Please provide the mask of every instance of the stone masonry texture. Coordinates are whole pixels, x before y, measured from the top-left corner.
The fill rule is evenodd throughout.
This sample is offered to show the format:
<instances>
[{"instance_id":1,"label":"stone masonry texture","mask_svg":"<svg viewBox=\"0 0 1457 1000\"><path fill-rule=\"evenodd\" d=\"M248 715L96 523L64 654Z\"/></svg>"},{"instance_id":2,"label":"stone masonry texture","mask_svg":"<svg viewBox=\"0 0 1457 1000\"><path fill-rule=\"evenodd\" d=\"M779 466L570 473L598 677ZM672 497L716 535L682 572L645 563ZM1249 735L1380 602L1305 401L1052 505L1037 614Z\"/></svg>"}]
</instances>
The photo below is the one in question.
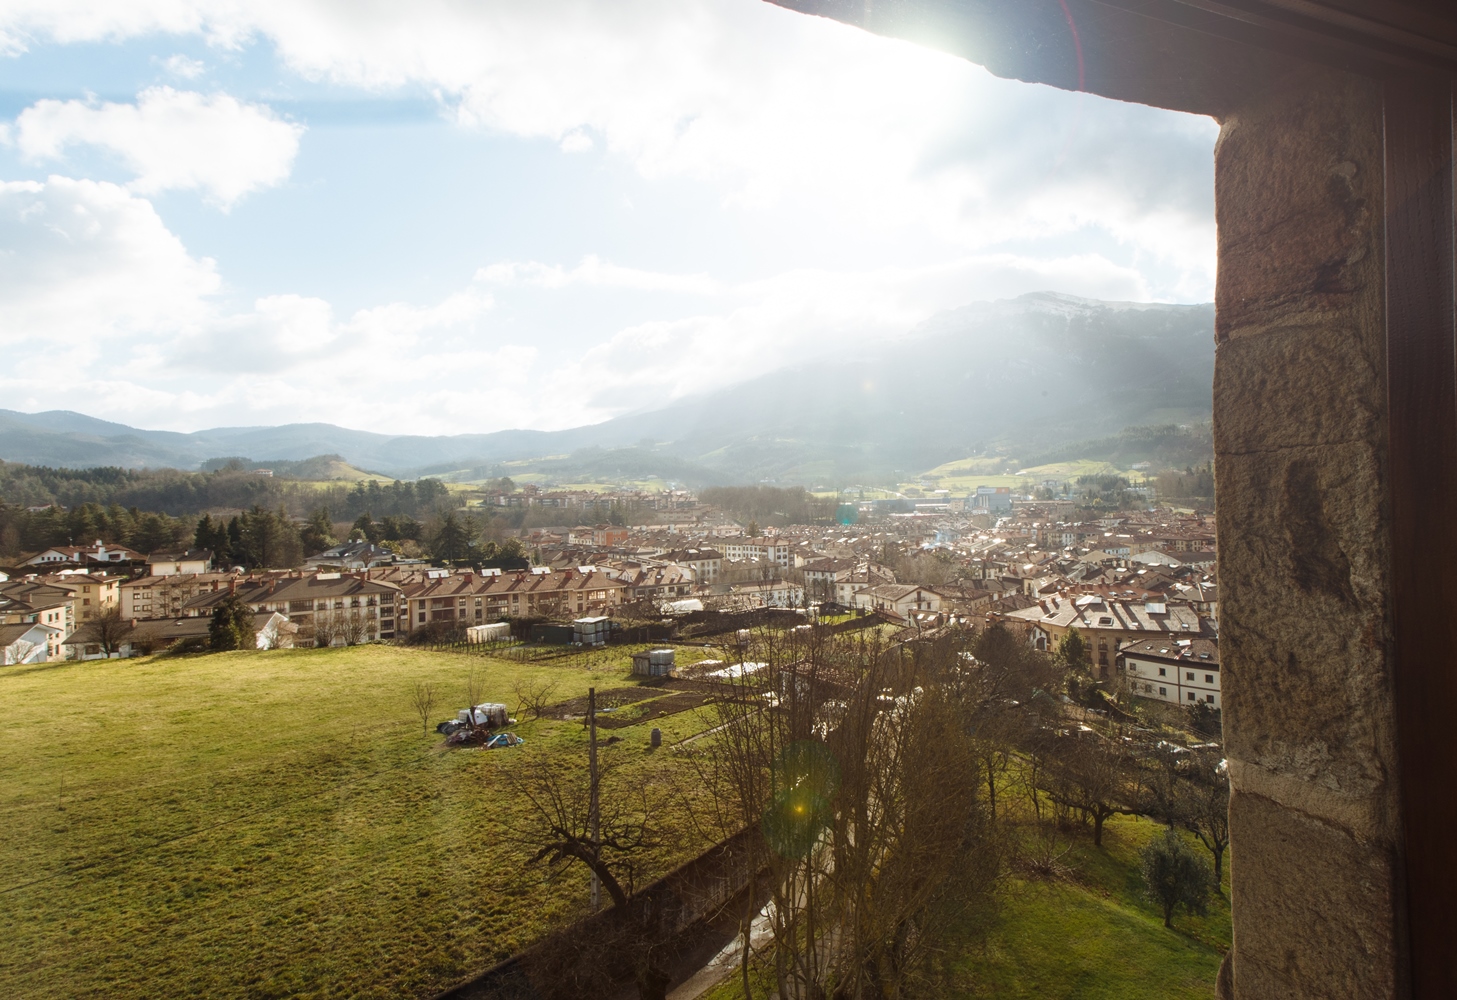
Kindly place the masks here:
<instances>
[{"instance_id":1,"label":"stone masonry texture","mask_svg":"<svg viewBox=\"0 0 1457 1000\"><path fill-rule=\"evenodd\" d=\"M1400 837L1391 652L1386 433L1381 94L1376 84L1331 72L1301 71L1224 120L1216 153L1216 199L1219 242L1214 400L1225 720L1232 784L1234 948L1220 987L1241 1000L1399 997L1403 987L1398 879Z\"/></svg>"}]
</instances>

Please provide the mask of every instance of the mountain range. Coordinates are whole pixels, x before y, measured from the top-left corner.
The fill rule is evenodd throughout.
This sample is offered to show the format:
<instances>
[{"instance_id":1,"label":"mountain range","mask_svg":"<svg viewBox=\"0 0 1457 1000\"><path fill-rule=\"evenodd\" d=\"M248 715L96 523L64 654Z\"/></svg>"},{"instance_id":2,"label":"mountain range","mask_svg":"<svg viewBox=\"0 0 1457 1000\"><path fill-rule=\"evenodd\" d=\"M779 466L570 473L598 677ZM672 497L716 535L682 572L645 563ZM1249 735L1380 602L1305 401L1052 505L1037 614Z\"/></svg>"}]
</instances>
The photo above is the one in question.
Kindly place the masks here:
<instances>
[{"instance_id":1,"label":"mountain range","mask_svg":"<svg viewBox=\"0 0 1457 1000\"><path fill-rule=\"evenodd\" d=\"M513 470L547 472L559 479L663 477L695 485L768 479L786 482L868 482L912 473L956 459L988 453L1021 457L1065 448L1069 442L1113 436L1127 427L1199 423L1210 419L1214 349L1212 304L1182 305L1102 302L1053 293L1033 293L1013 299L978 303L939 314L914 329L850 356L832 356L608 421L561 431L514 430L447 436L389 436L319 423L209 429L189 433L143 430L62 410L28 414L0 409L0 460L44 465L196 468L219 456L247 456L262 463L336 454L355 467L402 477L453 472L485 476Z\"/></svg>"}]
</instances>

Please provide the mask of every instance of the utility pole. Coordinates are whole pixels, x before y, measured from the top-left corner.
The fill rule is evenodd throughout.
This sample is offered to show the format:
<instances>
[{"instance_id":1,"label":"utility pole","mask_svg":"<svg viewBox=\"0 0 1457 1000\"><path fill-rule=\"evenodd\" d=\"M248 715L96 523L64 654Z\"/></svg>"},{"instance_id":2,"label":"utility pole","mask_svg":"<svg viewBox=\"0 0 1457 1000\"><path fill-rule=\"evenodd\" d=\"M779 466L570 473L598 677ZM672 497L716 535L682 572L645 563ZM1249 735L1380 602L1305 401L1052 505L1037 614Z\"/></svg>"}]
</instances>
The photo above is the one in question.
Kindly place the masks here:
<instances>
[{"instance_id":1,"label":"utility pole","mask_svg":"<svg viewBox=\"0 0 1457 1000\"><path fill-rule=\"evenodd\" d=\"M589 689L588 721L589 731L589 819L594 865L600 861L599 795L596 725L595 718L595 686ZM590 906L593 913L597 912L600 906L600 879L594 867L591 880L591 895Z\"/></svg>"}]
</instances>

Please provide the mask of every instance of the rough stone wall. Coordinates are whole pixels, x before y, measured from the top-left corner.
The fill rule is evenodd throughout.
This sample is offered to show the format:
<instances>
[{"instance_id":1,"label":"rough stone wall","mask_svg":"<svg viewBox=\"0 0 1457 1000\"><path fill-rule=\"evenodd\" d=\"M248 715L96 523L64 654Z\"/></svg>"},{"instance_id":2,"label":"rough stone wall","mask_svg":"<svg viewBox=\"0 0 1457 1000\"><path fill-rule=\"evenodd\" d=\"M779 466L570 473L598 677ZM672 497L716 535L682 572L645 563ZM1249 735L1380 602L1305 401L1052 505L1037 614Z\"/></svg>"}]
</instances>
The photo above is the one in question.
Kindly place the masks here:
<instances>
[{"instance_id":1,"label":"rough stone wall","mask_svg":"<svg viewBox=\"0 0 1457 1000\"><path fill-rule=\"evenodd\" d=\"M1313 70L1297 76L1225 119L1216 151L1216 198L1219 248L1214 399L1227 751L1230 761L1234 947L1221 978L1221 994L1241 998L1391 998L1405 993L1399 854L1401 840L1391 654L1384 303L1382 110L1378 83Z\"/></svg>"}]
</instances>

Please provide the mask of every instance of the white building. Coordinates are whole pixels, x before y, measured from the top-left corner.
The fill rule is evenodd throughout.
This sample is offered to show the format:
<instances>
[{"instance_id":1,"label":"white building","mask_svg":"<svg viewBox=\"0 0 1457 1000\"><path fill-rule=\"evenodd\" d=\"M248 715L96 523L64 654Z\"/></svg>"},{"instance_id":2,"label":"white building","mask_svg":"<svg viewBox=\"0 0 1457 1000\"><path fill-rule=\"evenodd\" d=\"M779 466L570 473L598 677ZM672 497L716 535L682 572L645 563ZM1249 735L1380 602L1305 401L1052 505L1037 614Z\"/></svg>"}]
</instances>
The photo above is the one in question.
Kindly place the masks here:
<instances>
[{"instance_id":1,"label":"white building","mask_svg":"<svg viewBox=\"0 0 1457 1000\"><path fill-rule=\"evenodd\" d=\"M0 626L0 664L5 666L46 662L53 658L51 654L53 646L62 637L62 629L38 622L25 622Z\"/></svg>"},{"instance_id":2,"label":"white building","mask_svg":"<svg viewBox=\"0 0 1457 1000\"><path fill-rule=\"evenodd\" d=\"M1214 709L1222 708L1218 646L1217 640L1206 638L1180 639L1170 636L1127 641L1119 648L1119 673L1126 688L1135 696L1187 706L1202 704Z\"/></svg>"},{"instance_id":3,"label":"white building","mask_svg":"<svg viewBox=\"0 0 1457 1000\"><path fill-rule=\"evenodd\" d=\"M940 612L942 599L940 594L930 588L906 584L884 584L859 591L854 596L854 606L871 609L890 611L904 618L916 611Z\"/></svg>"},{"instance_id":4,"label":"white building","mask_svg":"<svg viewBox=\"0 0 1457 1000\"><path fill-rule=\"evenodd\" d=\"M723 553L731 561L769 561L787 569L791 564L791 549L789 541L766 537L741 537L724 540Z\"/></svg>"},{"instance_id":5,"label":"white building","mask_svg":"<svg viewBox=\"0 0 1457 1000\"><path fill-rule=\"evenodd\" d=\"M152 553L147 560L149 576L156 577L189 574L200 574L208 572L211 568L213 553L206 549L192 549L183 551L163 552Z\"/></svg>"}]
</instances>

